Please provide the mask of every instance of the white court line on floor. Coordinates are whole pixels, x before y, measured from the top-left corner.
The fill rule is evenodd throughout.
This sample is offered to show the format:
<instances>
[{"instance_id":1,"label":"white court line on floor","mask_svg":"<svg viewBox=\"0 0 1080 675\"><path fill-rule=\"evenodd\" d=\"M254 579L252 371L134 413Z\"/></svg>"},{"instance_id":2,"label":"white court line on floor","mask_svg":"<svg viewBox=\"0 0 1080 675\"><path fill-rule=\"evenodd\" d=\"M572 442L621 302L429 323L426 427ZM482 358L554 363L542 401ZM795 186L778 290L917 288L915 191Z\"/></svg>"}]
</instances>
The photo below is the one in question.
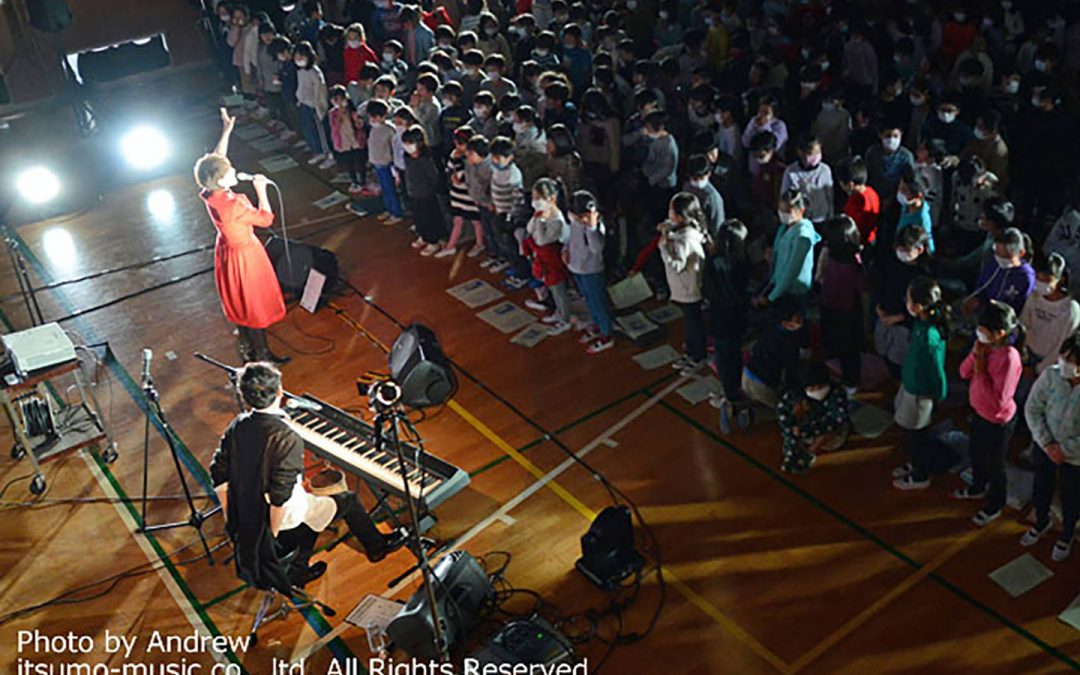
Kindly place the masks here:
<instances>
[{"instance_id":1,"label":"white court line on floor","mask_svg":"<svg viewBox=\"0 0 1080 675\"><path fill-rule=\"evenodd\" d=\"M658 403L664 398L688 381L689 377L680 377L633 410L576 452L574 458L569 457L556 467L537 480L494 512L479 522L455 541L453 545L441 551L442 556L458 550L496 522L505 522L504 518L512 518L507 514L549 483L577 463L576 459L581 459L608 440ZM297 650L291 663L296 663L317 651L346 631L350 624L343 621L328 633L304 649ZM392 598L415 581L420 575L420 571L415 571L381 594L385 598Z\"/></svg>"}]
</instances>

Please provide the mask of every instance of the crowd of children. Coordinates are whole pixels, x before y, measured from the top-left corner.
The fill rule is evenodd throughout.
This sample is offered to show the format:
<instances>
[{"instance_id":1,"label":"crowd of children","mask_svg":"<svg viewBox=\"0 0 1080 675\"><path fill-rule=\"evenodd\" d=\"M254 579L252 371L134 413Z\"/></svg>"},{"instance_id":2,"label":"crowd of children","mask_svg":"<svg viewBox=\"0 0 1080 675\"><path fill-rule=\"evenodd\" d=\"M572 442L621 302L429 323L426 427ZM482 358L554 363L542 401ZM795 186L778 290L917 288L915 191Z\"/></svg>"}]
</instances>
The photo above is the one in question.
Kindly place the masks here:
<instances>
[{"instance_id":1,"label":"crowd of children","mask_svg":"<svg viewBox=\"0 0 1080 675\"><path fill-rule=\"evenodd\" d=\"M590 354L611 348L615 331L605 287L638 271L685 316L685 353L674 366L687 375L712 366L724 388L714 399L723 431L750 424L762 406L777 410L783 441L781 468L798 474L820 454L841 447L851 431L849 411L862 394L865 355L876 354L894 381L886 385L909 459L892 474L898 490L922 489L954 464L932 436L950 386L967 382L972 480L953 496L983 501L973 520L982 526L1000 516L1005 500L1005 457L1014 434L1032 438L1037 520L1022 542L1031 546L1049 527L1049 504L1059 488L1065 523L1053 557L1068 556L1080 507L1080 306L1071 296L1080 289L1080 185L1076 180L1080 8L1070 3L887 2L676 0L435 0L419 8L389 0L334 2L331 22L312 0L263 12L220 2L221 66L260 115L269 115L287 138L300 134L314 164L347 170L353 193L381 194L388 225L411 216L420 256L446 259L462 252L514 288L533 288L527 306L542 311L552 336L571 330L573 295L583 296L591 319L578 326ZM835 376L822 364L836 358Z\"/></svg>"}]
</instances>

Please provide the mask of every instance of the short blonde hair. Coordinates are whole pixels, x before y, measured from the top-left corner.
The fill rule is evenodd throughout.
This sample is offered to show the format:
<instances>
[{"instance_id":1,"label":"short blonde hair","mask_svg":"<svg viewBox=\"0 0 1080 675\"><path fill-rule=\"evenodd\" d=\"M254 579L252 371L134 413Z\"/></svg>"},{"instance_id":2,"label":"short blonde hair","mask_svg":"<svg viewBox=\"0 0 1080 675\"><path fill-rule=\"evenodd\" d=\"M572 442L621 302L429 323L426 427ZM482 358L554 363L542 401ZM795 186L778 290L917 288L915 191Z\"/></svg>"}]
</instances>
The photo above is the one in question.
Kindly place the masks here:
<instances>
[{"instance_id":1,"label":"short blonde hair","mask_svg":"<svg viewBox=\"0 0 1080 675\"><path fill-rule=\"evenodd\" d=\"M227 173L232 166L228 159L221 155L210 153L202 156L196 163L194 169L194 177L197 184L202 188L211 191L222 189L219 182Z\"/></svg>"}]
</instances>

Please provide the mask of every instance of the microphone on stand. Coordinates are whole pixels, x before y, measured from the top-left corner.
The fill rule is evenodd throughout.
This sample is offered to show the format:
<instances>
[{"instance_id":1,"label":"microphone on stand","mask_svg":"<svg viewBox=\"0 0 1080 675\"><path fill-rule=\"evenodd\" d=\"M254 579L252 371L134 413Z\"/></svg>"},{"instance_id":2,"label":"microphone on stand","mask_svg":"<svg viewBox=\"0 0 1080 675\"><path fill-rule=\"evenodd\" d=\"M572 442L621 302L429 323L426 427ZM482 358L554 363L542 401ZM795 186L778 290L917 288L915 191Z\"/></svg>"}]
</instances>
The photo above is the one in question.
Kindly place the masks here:
<instances>
[{"instance_id":1,"label":"microphone on stand","mask_svg":"<svg viewBox=\"0 0 1080 675\"><path fill-rule=\"evenodd\" d=\"M144 348L142 351L142 387L146 388L150 386L152 381L150 371L150 366L153 354L152 350L148 348Z\"/></svg>"}]
</instances>

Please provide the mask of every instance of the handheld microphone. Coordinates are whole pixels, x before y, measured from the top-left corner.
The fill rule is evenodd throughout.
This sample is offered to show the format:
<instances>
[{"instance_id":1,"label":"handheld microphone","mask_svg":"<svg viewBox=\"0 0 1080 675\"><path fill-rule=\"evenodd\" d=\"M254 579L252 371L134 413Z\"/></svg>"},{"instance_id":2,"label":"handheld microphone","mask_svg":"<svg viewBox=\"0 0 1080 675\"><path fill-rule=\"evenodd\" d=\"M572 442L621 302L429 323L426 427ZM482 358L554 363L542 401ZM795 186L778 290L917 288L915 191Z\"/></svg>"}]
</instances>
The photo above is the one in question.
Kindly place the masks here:
<instances>
[{"instance_id":1,"label":"handheld microphone","mask_svg":"<svg viewBox=\"0 0 1080 675\"><path fill-rule=\"evenodd\" d=\"M236 177L238 181L254 181L254 175L244 172L237 172Z\"/></svg>"},{"instance_id":2,"label":"handheld microphone","mask_svg":"<svg viewBox=\"0 0 1080 675\"><path fill-rule=\"evenodd\" d=\"M322 409L322 406L309 400L301 398L289 398L285 400L284 408L291 410L302 410L317 411Z\"/></svg>"},{"instance_id":3,"label":"handheld microphone","mask_svg":"<svg viewBox=\"0 0 1080 675\"><path fill-rule=\"evenodd\" d=\"M142 352L142 385L145 387L149 386L151 381L150 366L153 354L151 349L145 347Z\"/></svg>"}]
</instances>

